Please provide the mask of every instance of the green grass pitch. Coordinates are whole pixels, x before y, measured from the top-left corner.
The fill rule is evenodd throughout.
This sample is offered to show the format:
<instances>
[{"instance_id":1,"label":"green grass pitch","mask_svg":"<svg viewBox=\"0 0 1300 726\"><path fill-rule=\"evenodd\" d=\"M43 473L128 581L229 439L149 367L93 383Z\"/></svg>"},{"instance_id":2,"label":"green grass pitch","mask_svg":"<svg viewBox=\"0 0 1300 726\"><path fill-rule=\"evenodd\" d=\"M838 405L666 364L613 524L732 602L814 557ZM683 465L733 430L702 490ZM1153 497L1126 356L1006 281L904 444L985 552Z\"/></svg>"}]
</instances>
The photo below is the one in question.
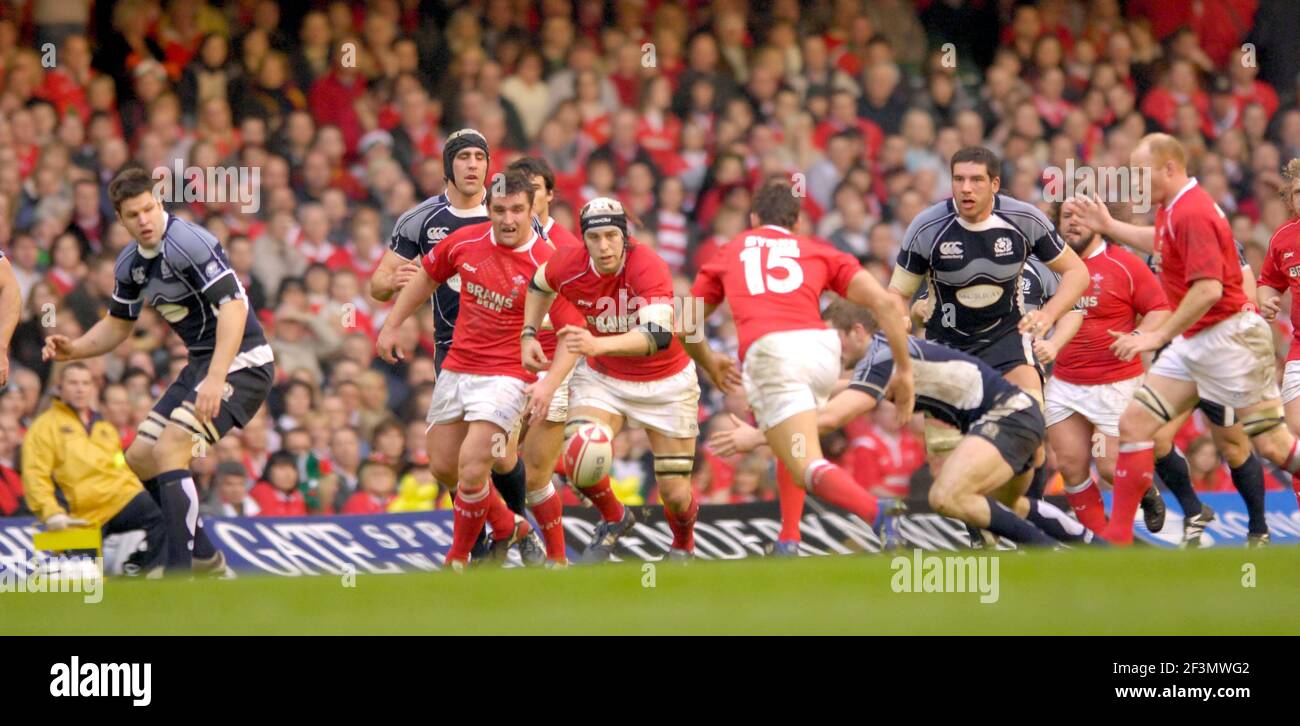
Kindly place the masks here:
<instances>
[{"instance_id":1,"label":"green grass pitch","mask_svg":"<svg viewBox=\"0 0 1300 726\"><path fill-rule=\"evenodd\" d=\"M892 556L851 556L655 565L651 573L641 562L563 570L475 570L462 576L445 573L358 576L350 589L337 577L286 578L245 576L232 581L107 581L100 604L86 604L78 593L0 593L0 634L899 634L1300 634L1300 548L1280 547L1263 550L1225 549L1184 552L1148 548L999 554L998 601L982 605L976 593L897 593L892 590Z\"/></svg>"}]
</instances>

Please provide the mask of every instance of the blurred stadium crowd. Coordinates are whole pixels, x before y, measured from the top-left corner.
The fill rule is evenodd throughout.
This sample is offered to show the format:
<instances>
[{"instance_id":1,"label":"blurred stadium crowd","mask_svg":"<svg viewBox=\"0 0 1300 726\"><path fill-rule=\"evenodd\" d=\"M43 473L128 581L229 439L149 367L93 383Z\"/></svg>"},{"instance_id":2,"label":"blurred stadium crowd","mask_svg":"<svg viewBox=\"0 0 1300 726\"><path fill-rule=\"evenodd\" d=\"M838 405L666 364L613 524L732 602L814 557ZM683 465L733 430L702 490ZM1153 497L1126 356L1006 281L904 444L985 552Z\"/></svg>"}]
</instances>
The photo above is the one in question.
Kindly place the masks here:
<instances>
[{"instance_id":1,"label":"blurred stadium crowd","mask_svg":"<svg viewBox=\"0 0 1300 726\"><path fill-rule=\"evenodd\" d=\"M257 169L254 209L199 186L201 200L169 204L170 212L201 222L222 242L272 340L281 380L266 410L193 463L211 514L379 512L449 507L425 467L423 418L433 386L432 323L428 308L404 330L409 363L389 367L374 355L373 339L386 310L365 292L399 214L443 188L441 144L448 132L469 125L491 143L491 173L524 154L543 157L557 174L553 216L572 231L574 210L594 195L617 196L640 221L632 234L666 258L684 295L695 270L720 243L747 227L751 191L766 174L791 175L806 193L801 227L854 254L885 284L904 230L920 209L949 195L947 159L962 145L987 144L1004 158L1003 190L1038 202L1048 166L1125 165L1140 135L1160 128L1176 135L1193 153L1192 171L1226 211L1256 270L1272 232L1288 215L1277 193L1284 161L1300 155L1300 13L1292 0L1038 0L752 0L543 0L314 2L159 0L5 0L0 10L0 243L20 281L25 310L12 344L10 385L0 396L0 515L23 514L21 483L14 470L25 428L48 401L52 372L39 355L46 334L80 335L106 311L116 253L130 242L107 201L106 182L123 166ZM156 397L184 364L184 347L148 309L131 340L111 355L90 362L101 381L101 412L129 441ZM893 428L888 410L829 436L828 448L872 491L896 495L925 484L924 447L917 432ZM703 502L745 502L775 497L771 458L759 453L729 461L705 452L694 478ZM628 503L656 502L646 437L628 430L616 440L615 491ZM1228 486L1212 448L1199 457L1202 422L1194 418L1180 439L1204 487ZM743 394L726 398L706 388L700 417L747 416ZM734 332L725 320L709 329L715 348L735 351Z\"/></svg>"}]
</instances>

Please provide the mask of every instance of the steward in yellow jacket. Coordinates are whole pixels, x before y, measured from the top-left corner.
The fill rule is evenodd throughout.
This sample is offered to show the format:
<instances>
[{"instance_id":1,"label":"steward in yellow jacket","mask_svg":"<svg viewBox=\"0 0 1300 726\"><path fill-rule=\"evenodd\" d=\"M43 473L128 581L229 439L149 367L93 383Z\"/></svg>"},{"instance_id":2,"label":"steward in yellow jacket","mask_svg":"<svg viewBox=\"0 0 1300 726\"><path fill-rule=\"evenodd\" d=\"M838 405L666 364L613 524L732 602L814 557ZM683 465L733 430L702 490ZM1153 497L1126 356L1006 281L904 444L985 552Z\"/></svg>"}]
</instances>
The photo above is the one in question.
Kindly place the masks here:
<instances>
[{"instance_id":1,"label":"steward in yellow jacket","mask_svg":"<svg viewBox=\"0 0 1300 726\"><path fill-rule=\"evenodd\" d=\"M62 370L59 381L59 398L31 424L22 446L22 480L28 506L48 530L61 530L71 526L100 526L106 535L138 529L145 529L147 550L128 559L128 575L151 570L163 562L165 529L161 511L126 463L119 433L111 423L101 418L91 407L98 395L91 371L84 364L71 363ZM56 496L56 487L67 504L66 510Z\"/></svg>"}]
</instances>

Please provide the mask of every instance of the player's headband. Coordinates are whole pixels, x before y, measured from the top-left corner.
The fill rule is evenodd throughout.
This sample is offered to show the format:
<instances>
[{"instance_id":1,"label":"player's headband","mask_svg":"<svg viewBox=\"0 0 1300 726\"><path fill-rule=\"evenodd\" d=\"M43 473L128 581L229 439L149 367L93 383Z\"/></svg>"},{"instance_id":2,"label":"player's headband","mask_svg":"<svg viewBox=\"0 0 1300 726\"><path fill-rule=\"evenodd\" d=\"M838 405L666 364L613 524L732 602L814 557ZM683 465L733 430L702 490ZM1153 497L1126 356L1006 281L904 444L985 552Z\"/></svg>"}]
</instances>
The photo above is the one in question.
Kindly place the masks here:
<instances>
[{"instance_id":1,"label":"player's headband","mask_svg":"<svg viewBox=\"0 0 1300 726\"><path fill-rule=\"evenodd\" d=\"M580 213L580 226L583 234L592 229L609 226L619 228L626 242L628 234L628 224L626 212L618 201L607 197L600 197L590 201L582 209Z\"/></svg>"},{"instance_id":2,"label":"player's headband","mask_svg":"<svg viewBox=\"0 0 1300 726\"><path fill-rule=\"evenodd\" d=\"M444 176L451 183L455 182L453 171L453 161L459 152L467 148L480 148L490 160L490 151L485 137L479 131L469 128L456 131L448 137L443 150Z\"/></svg>"}]
</instances>

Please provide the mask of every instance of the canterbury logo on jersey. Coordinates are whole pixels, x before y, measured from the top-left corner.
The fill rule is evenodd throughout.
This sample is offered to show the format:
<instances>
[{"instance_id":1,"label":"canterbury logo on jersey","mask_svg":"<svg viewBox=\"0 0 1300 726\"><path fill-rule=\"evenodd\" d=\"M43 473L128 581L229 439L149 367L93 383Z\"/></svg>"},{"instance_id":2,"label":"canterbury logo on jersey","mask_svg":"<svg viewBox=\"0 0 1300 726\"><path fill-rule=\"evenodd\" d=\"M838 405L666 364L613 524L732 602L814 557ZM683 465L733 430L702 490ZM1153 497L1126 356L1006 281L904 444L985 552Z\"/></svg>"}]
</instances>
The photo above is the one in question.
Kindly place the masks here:
<instances>
[{"instance_id":1,"label":"canterbury logo on jersey","mask_svg":"<svg viewBox=\"0 0 1300 726\"><path fill-rule=\"evenodd\" d=\"M445 238L449 233L449 227L430 227L427 231L427 238L431 241L439 241Z\"/></svg>"},{"instance_id":2,"label":"canterbury logo on jersey","mask_svg":"<svg viewBox=\"0 0 1300 726\"><path fill-rule=\"evenodd\" d=\"M941 258L960 258L963 254L963 246L961 241L948 241L939 243L939 250Z\"/></svg>"}]
</instances>

